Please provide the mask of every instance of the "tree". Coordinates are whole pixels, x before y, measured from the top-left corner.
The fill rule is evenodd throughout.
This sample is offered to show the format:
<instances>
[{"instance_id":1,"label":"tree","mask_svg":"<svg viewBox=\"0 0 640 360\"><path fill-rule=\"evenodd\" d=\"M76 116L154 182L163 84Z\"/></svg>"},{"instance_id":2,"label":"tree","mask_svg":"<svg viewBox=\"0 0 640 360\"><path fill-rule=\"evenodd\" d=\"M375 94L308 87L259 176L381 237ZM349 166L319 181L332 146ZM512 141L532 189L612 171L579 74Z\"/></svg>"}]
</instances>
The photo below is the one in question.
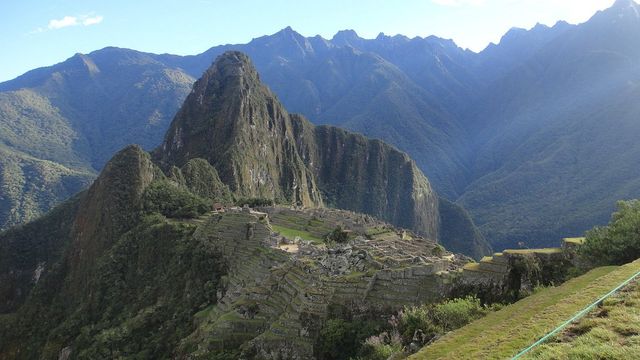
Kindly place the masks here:
<instances>
[{"instance_id":1,"label":"tree","mask_svg":"<svg viewBox=\"0 0 640 360\"><path fill-rule=\"evenodd\" d=\"M612 214L611 220L607 226L596 227L586 233L586 240L579 250L579 254L591 265L595 266L602 265L618 265L633 261L640 257L640 200L630 200L617 202L617 211Z\"/></svg>"},{"instance_id":2,"label":"tree","mask_svg":"<svg viewBox=\"0 0 640 360\"><path fill-rule=\"evenodd\" d=\"M334 241L338 243L344 243L348 241L348 233L342 229L342 228L339 224L328 236L329 240Z\"/></svg>"}]
</instances>

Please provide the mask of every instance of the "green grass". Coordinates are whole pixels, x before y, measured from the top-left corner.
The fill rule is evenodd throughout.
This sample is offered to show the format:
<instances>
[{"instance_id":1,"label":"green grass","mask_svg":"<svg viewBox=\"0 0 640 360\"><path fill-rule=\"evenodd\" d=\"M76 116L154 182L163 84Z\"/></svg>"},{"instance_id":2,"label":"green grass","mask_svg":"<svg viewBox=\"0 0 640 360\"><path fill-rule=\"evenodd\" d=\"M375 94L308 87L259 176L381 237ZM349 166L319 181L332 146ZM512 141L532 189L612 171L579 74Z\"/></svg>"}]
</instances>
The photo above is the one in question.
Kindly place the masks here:
<instances>
[{"instance_id":1,"label":"green grass","mask_svg":"<svg viewBox=\"0 0 640 360\"><path fill-rule=\"evenodd\" d=\"M466 270L470 270L472 271L479 270L480 264L475 262L471 262L466 264L465 264L463 268Z\"/></svg>"},{"instance_id":2,"label":"green grass","mask_svg":"<svg viewBox=\"0 0 640 360\"><path fill-rule=\"evenodd\" d=\"M503 253L510 254L536 254L534 253L543 254L548 254L561 253L563 249L559 248L541 248L537 249L512 249L504 250Z\"/></svg>"},{"instance_id":3,"label":"green grass","mask_svg":"<svg viewBox=\"0 0 640 360\"><path fill-rule=\"evenodd\" d=\"M298 236L304 240L311 241L316 244L323 244L324 240L318 237L313 235L307 231L299 230L294 229L285 227L278 225L272 224L273 230L279 233L286 238L293 239Z\"/></svg>"},{"instance_id":4,"label":"green grass","mask_svg":"<svg viewBox=\"0 0 640 360\"><path fill-rule=\"evenodd\" d=\"M567 243L570 243L580 245L584 243L585 239L585 237L573 237L571 238L563 238L563 241Z\"/></svg>"},{"instance_id":5,"label":"green grass","mask_svg":"<svg viewBox=\"0 0 640 360\"><path fill-rule=\"evenodd\" d=\"M376 227L368 228L366 231L366 235L371 237L388 233L392 231L392 230L386 227L382 226L374 226Z\"/></svg>"},{"instance_id":6,"label":"green grass","mask_svg":"<svg viewBox=\"0 0 640 360\"><path fill-rule=\"evenodd\" d=\"M636 282L627 286L618 293L604 301L602 306L593 310L585 317L567 327L565 330L546 343L538 347L522 359L552 360L575 359L638 359L640 352L640 285Z\"/></svg>"},{"instance_id":7,"label":"green grass","mask_svg":"<svg viewBox=\"0 0 640 360\"><path fill-rule=\"evenodd\" d=\"M596 268L581 276L570 280L560 286L547 288L528 297L448 334L411 357L413 359L503 359L511 357L534 342L628 278L640 270L640 260L619 267L611 266Z\"/></svg>"}]
</instances>

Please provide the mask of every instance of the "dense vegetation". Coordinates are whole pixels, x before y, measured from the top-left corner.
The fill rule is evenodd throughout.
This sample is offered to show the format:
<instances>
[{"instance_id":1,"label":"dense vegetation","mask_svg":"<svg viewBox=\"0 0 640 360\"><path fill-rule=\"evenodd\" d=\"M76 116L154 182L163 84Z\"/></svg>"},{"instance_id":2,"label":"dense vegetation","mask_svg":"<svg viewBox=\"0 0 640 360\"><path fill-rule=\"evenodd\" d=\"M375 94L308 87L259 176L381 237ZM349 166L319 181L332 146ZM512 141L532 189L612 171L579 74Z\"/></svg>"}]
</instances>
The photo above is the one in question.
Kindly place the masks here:
<instances>
[{"instance_id":1,"label":"dense vegetation","mask_svg":"<svg viewBox=\"0 0 640 360\"><path fill-rule=\"evenodd\" d=\"M586 263L590 265L618 265L630 262L640 258L640 200L618 201L618 209L612 216L610 223L606 226L598 226L587 232L585 242L580 248L579 254L583 257Z\"/></svg>"},{"instance_id":2,"label":"dense vegetation","mask_svg":"<svg viewBox=\"0 0 640 360\"><path fill-rule=\"evenodd\" d=\"M44 216L27 224L22 225L0 233L0 300L0 314L14 311L24 302L33 286L33 275L40 266L43 270L45 265L58 262L67 248L70 241L70 232L78 205L84 194L79 195L59 205Z\"/></svg>"},{"instance_id":3,"label":"dense vegetation","mask_svg":"<svg viewBox=\"0 0 640 360\"><path fill-rule=\"evenodd\" d=\"M497 305L488 307L481 304L479 299L470 296L465 298L457 298L434 304L426 304L418 306L406 307L390 318L387 322L383 322L379 319L366 317L346 319L338 318L330 319L321 330L316 351L320 359L353 359L386 360L392 355L406 354L414 352L427 343L448 332L461 327L476 319L481 318L491 311L499 309Z\"/></svg>"},{"instance_id":4,"label":"dense vegetation","mask_svg":"<svg viewBox=\"0 0 640 360\"><path fill-rule=\"evenodd\" d=\"M97 270L100 276L93 278L90 286L93 294L76 294L60 291L63 279L64 267L57 268L43 279L36 292L14 317L0 319L0 349L8 350L18 346L26 352L23 357L40 358L57 358L58 353L48 353L49 349L56 351L65 346L72 346L75 355L81 358L166 358L177 346L177 342L191 331L190 319L201 307L214 301L218 282L223 270L217 256L207 244L193 238L191 234L195 227L176 223L167 223L160 215L146 216L141 223L118 239L112 248L97 260ZM38 323L38 331L32 331L34 323ZM44 298L42 292L47 292L50 299ZM44 349L44 353L38 355L39 349Z\"/></svg>"},{"instance_id":5,"label":"dense vegetation","mask_svg":"<svg viewBox=\"0 0 640 360\"><path fill-rule=\"evenodd\" d=\"M156 181L147 188L143 196L143 205L145 210L149 212L157 212L167 217L174 218L193 218L201 215L211 210L211 202L196 195L185 189L178 186L178 185L168 181Z\"/></svg>"},{"instance_id":6,"label":"dense vegetation","mask_svg":"<svg viewBox=\"0 0 640 360\"><path fill-rule=\"evenodd\" d=\"M92 181L95 174L92 170L71 168L52 161L42 160L19 151L3 146L0 139L0 230L32 220L45 213L59 203L71 197L85 187ZM4 131L0 128L0 138Z\"/></svg>"}]
</instances>

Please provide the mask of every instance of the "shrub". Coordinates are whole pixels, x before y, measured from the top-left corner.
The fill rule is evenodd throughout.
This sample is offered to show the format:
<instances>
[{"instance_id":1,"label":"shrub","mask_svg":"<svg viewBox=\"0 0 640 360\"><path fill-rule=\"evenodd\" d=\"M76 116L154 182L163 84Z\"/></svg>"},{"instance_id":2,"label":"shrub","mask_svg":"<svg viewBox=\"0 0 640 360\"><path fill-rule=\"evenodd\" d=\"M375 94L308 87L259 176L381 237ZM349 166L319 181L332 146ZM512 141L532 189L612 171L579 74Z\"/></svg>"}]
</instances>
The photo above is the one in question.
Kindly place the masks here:
<instances>
[{"instance_id":1,"label":"shrub","mask_svg":"<svg viewBox=\"0 0 640 360\"><path fill-rule=\"evenodd\" d=\"M432 254L433 256L437 256L439 257L443 255L445 250L441 245L437 244L436 244L434 248L432 250Z\"/></svg>"},{"instance_id":2,"label":"shrub","mask_svg":"<svg viewBox=\"0 0 640 360\"><path fill-rule=\"evenodd\" d=\"M484 316L488 311L487 307L482 306L479 299L475 297L469 296L470 297L449 300L434 306L433 313L433 318L438 325L446 332L459 328L474 320Z\"/></svg>"},{"instance_id":3,"label":"shrub","mask_svg":"<svg viewBox=\"0 0 640 360\"><path fill-rule=\"evenodd\" d=\"M414 307L406 307L398 314L398 329L404 344L408 344L412 342L416 336L419 337L415 340L424 344L436 336L461 327L476 319L484 316L491 310L481 304L479 298L472 296L450 300L437 304L430 304Z\"/></svg>"},{"instance_id":4,"label":"shrub","mask_svg":"<svg viewBox=\"0 0 640 360\"><path fill-rule=\"evenodd\" d=\"M600 227L596 227L586 233L586 240L577 252L584 259L586 263L592 266L607 265L618 265L630 262L640 257L640 200L631 200L629 201L620 201L617 205L617 211L612 214L611 220L607 226Z\"/></svg>"},{"instance_id":5,"label":"shrub","mask_svg":"<svg viewBox=\"0 0 640 360\"><path fill-rule=\"evenodd\" d=\"M403 349L401 338L397 332L392 332L390 335L388 332L384 332L379 335L369 337L363 345L359 353L359 358L371 360L386 360L394 354L402 353Z\"/></svg>"},{"instance_id":6,"label":"shrub","mask_svg":"<svg viewBox=\"0 0 640 360\"><path fill-rule=\"evenodd\" d=\"M344 231L340 225L338 225L328 236L329 241L334 241L338 243L344 243L348 241L348 233Z\"/></svg>"},{"instance_id":7,"label":"shrub","mask_svg":"<svg viewBox=\"0 0 640 360\"><path fill-rule=\"evenodd\" d=\"M145 211L159 213L167 217L174 218L191 218L199 216L210 210L211 207L208 201L198 196L191 193L175 184L168 181L158 181L151 184L145 191L143 198L143 204Z\"/></svg>"},{"instance_id":8,"label":"shrub","mask_svg":"<svg viewBox=\"0 0 640 360\"><path fill-rule=\"evenodd\" d=\"M369 337L381 331L378 321L356 320L349 321L337 318L335 319L329 319L323 328L321 329L316 347L316 353L319 359L349 359L355 357L361 348L363 342Z\"/></svg>"}]
</instances>

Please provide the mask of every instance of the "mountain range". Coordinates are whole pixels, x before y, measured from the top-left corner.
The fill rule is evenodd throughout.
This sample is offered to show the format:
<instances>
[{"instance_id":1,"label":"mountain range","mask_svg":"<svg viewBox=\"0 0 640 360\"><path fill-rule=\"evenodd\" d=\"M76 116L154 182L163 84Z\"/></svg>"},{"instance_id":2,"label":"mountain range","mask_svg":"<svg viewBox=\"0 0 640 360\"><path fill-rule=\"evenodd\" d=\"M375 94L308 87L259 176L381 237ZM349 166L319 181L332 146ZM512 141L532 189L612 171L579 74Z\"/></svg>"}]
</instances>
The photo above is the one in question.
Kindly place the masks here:
<instances>
[{"instance_id":1,"label":"mountain range","mask_svg":"<svg viewBox=\"0 0 640 360\"><path fill-rule=\"evenodd\" d=\"M290 112L301 113L314 123L340 126L387 142L408 153L426 175L438 195L466 208L484 236L498 249L521 243L528 247L554 244L561 237L580 233L596 224L605 223L617 199L640 196L640 171L632 165L640 155L637 141L639 108L636 101L640 76L640 7L632 0L617 0L612 7L594 15L588 22L574 26L561 21L551 27L537 25L530 30L512 29L498 42L475 54L445 39L379 35L376 39L363 39L351 30L338 32L332 39L302 36L289 27L275 34L254 39L247 44L217 46L195 56L159 55L109 47L86 55L78 54L60 64L32 71L0 85L0 151L4 152L1 162L0 222L4 228L32 219L87 185L116 150L131 142L149 150L160 144L171 120L194 83L217 56L228 50L239 50L251 56L262 79Z\"/></svg>"},{"instance_id":2,"label":"mountain range","mask_svg":"<svg viewBox=\"0 0 640 360\"><path fill-rule=\"evenodd\" d=\"M491 251L462 209L437 197L426 177L406 154L385 143L331 126L315 126L300 115L289 114L263 82L248 56L233 50L221 55L194 85L172 122L161 145L150 153L133 144L115 153L90 187L36 220L0 233L0 358L198 358L313 358L319 333L335 307L352 311L356 302L372 314L389 312L405 305L442 298L449 294L469 257L448 252L438 242L456 248L461 246L478 257ZM256 209L232 207L231 198L273 200L280 204ZM214 202L226 205L221 211L212 211Z\"/></svg>"}]
</instances>

